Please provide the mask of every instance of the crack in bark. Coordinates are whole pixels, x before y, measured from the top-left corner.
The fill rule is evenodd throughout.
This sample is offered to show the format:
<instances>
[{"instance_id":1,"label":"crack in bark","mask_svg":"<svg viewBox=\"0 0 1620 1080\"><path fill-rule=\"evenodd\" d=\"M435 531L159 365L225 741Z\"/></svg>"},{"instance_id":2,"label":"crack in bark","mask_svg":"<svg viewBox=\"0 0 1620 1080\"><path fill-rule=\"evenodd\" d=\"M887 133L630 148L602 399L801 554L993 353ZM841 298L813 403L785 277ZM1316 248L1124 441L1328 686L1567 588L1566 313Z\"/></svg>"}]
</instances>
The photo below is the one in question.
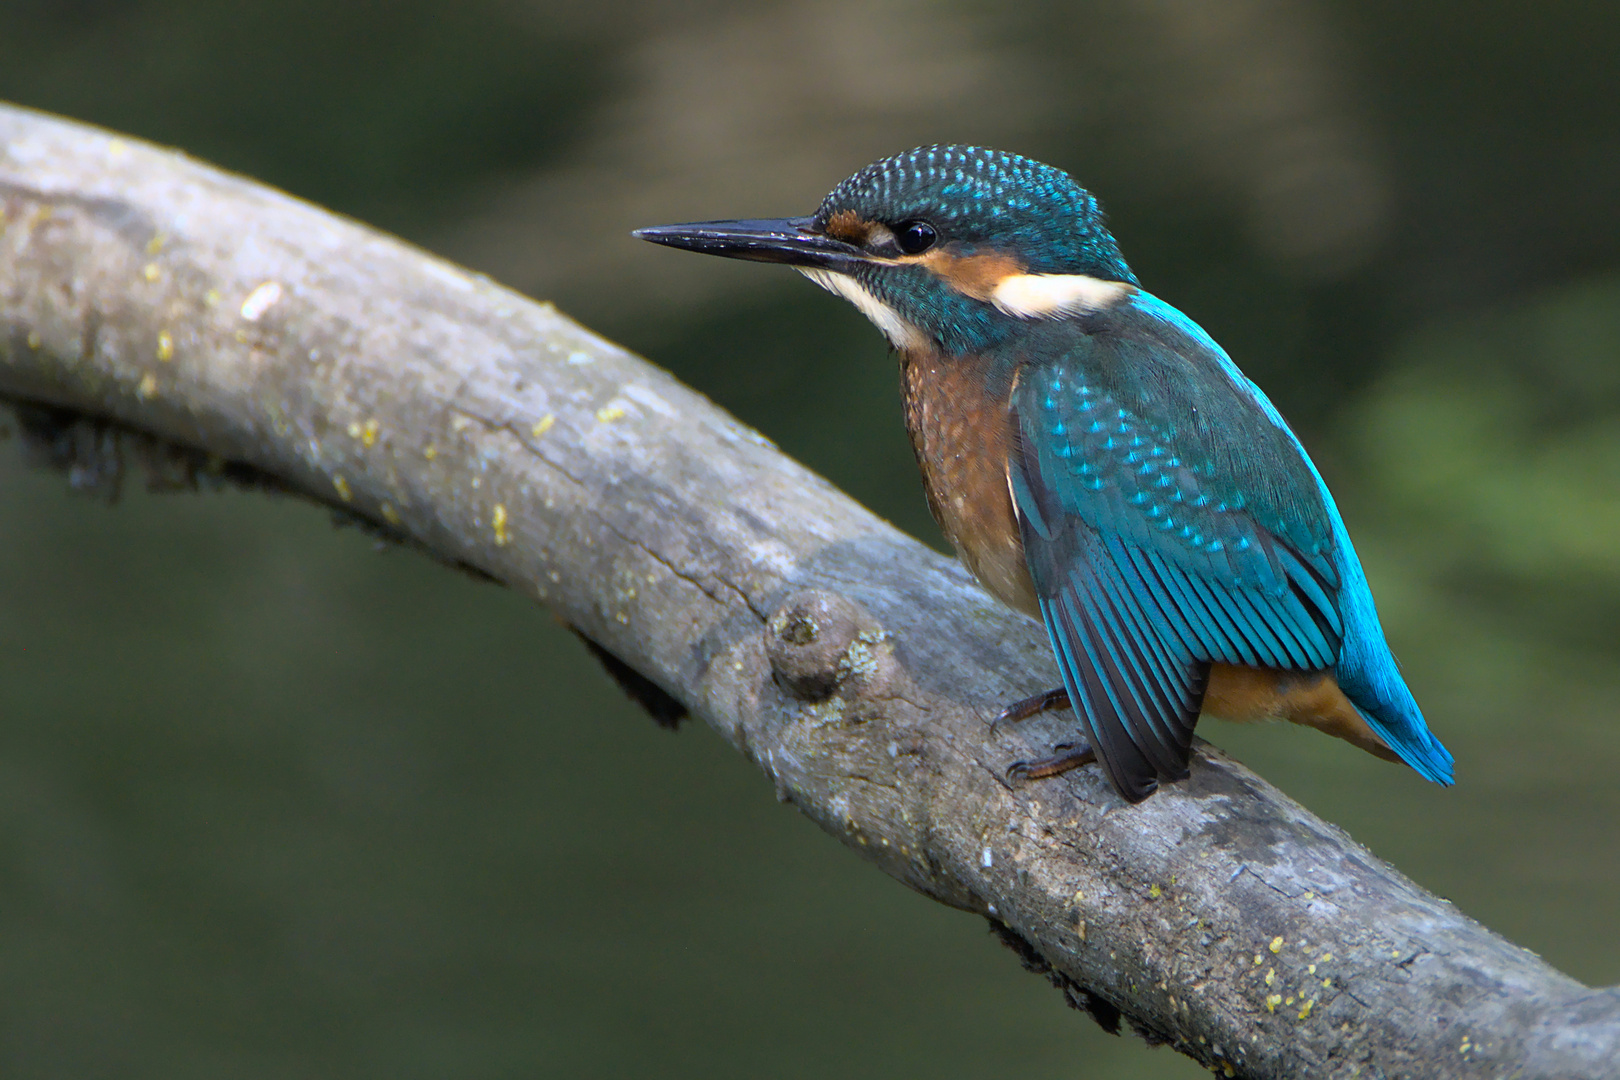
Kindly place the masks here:
<instances>
[{"instance_id":1,"label":"crack in bark","mask_svg":"<svg viewBox=\"0 0 1620 1080\"><path fill-rule=\"evenodd\" d=\"M883 694L870 696L869 700L880 702L902 702L923 713L927 714L933 712L932 706L920 701L914 700L898 690Z\"/></svg>"},{"instance_id":2,"label":"crack in bark","mask_svg":"<svg viewBox=\"0 0 1620 1080\"><path fill-rule=\"evenodd\" d=\"M693 586L714 602L726 607L730 606L720 592L706 584L698 577L615 524L608 516L594 506L586 505L581 508L625 544L637 549L670 572L672 576ZM561 475L583 491L591 490L585 481L522 436L512 421L496 421L460 404L449 404L447 408L483 425L489 433L507 433L533 457ZM756 606L745 590L718 573L713 573L713 579L732 593L763 625L770 617Z\"/></svg>"}]
</instances>

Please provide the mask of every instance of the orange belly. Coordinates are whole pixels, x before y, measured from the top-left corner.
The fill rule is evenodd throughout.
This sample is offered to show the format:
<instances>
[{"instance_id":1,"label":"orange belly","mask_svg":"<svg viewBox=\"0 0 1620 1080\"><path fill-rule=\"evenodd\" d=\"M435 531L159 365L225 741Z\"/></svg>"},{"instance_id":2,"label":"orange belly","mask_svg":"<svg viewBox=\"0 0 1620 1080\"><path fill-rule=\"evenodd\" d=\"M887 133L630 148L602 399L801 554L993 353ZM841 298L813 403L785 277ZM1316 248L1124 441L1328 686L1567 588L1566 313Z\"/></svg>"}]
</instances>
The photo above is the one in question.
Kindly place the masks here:
<instances>
[{"instance_id":1,"label":"orange belly","mask_svg":"<svg viewBox=\"0 0 1620 1080\"><path fill-rule=\"evenodd\" d=\"M1373 731L1338 686L1331 672L1280 671L1217 663L1212 666L1202 713L1225 720L1240 722L1285 720L1314 728L1347 741L1387 761L1401 760Z\"/></svg>"}]
</instances>

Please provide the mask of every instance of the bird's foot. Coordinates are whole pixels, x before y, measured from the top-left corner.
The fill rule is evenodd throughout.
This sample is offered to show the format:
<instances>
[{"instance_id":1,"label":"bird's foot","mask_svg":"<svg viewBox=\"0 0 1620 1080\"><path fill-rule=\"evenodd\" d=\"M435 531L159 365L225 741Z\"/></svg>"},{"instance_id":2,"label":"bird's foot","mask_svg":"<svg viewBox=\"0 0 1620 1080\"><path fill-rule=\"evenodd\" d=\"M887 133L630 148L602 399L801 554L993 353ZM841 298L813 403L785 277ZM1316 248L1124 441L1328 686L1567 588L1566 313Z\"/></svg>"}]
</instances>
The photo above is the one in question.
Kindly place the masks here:
<instances>
[{"instance_id":1,"label":"bird's foot","mask_svg":"<svg viewBox=\"0 0 1620 1080\"><path fill-rule=\"evenodd\" d=\"M1007 769L1008 779L1014 783L1053 777L1097 760L1094 750L1085 742L1054 747L1061 752L1049 757L1028 761L1017 761Z\"/></svg>"},{"instance_id":2,"label":"bird's foot","mask_svg":"<svg viewBox=\"0 0 1620 1080\"><path fill-rule=\"evenodd\" d=\"M1059 687L1018 701L1004 708L992 721L990 734L994 736L1001 724L1018 722L1032 717L1041 713L1070 707L1070 700L1067 690L1063 687Z\"/></svg>"},{"instance_id":3,"label":"bird's foot","mask_svg":"<svg viewBox=\"0 0 1620 1080\"><path fill-rule=\"evenodd\" d=\"M1097 760L1095 752L1088 743L1061 744L1053 748L1058 752L1051 756L1029 761L1017 761L1006 771L1009 781L1016 783L1053 777ZM1021 721L1045 712L1072 707L1067 689L1060 687L1018 701L1008 706L991 722L992 737L1001 724Z\"/></svg>"}]
</instances>

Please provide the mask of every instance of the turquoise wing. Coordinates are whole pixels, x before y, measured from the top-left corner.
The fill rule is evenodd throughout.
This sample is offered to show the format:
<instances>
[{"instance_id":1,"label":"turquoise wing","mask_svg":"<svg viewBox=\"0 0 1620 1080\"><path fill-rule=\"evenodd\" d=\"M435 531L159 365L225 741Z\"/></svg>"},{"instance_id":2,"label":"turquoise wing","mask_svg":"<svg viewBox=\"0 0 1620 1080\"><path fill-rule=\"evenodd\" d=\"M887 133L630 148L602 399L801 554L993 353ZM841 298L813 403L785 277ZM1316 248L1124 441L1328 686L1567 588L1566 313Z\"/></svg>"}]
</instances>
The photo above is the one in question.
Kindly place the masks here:
<instances>
[{"instance_id":1,"label":"turquoise wing","mask_svg":"<svg viewBox=\"0 0 1620 1080\"><path fill-rule=\"evenodd\" d=\"M1009 476L1039 605L1077 715L1116 790L1134 802L1154 792L1159 781L1184 778L1211 661L1301 671L1335 667L1343 636L1331 514L1299 446L1255 391L1198 337L1153 314L1127 309L1089 320L1021 373L1011 401L1020 442Z\"/></svg>"}]
</instances>

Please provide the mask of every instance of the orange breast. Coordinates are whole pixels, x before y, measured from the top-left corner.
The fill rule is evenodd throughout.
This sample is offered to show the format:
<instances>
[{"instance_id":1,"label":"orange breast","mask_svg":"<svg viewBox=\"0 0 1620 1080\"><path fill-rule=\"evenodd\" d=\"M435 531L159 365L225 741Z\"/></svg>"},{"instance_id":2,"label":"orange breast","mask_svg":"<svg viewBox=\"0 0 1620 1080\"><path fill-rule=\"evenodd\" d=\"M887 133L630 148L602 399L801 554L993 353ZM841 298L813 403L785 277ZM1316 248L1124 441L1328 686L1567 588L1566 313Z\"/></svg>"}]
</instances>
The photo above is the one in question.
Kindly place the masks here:
<instances>
[{"instance_id":1,"label":"orange breast","mask_svg":"<svg viewBox=\"0 0 1620 1080\"><path fill-rule=\"evenodd\" d=\"M907 425L933 515L966 566L999 599L1018 610L1039 616L1008 487L1006 465L1013 445L1009 409L1010 388L996 395L986 394L987 366L975 357L944 360L934 355L906 351L900 358Z\"/></svg>"}]
</instances>

